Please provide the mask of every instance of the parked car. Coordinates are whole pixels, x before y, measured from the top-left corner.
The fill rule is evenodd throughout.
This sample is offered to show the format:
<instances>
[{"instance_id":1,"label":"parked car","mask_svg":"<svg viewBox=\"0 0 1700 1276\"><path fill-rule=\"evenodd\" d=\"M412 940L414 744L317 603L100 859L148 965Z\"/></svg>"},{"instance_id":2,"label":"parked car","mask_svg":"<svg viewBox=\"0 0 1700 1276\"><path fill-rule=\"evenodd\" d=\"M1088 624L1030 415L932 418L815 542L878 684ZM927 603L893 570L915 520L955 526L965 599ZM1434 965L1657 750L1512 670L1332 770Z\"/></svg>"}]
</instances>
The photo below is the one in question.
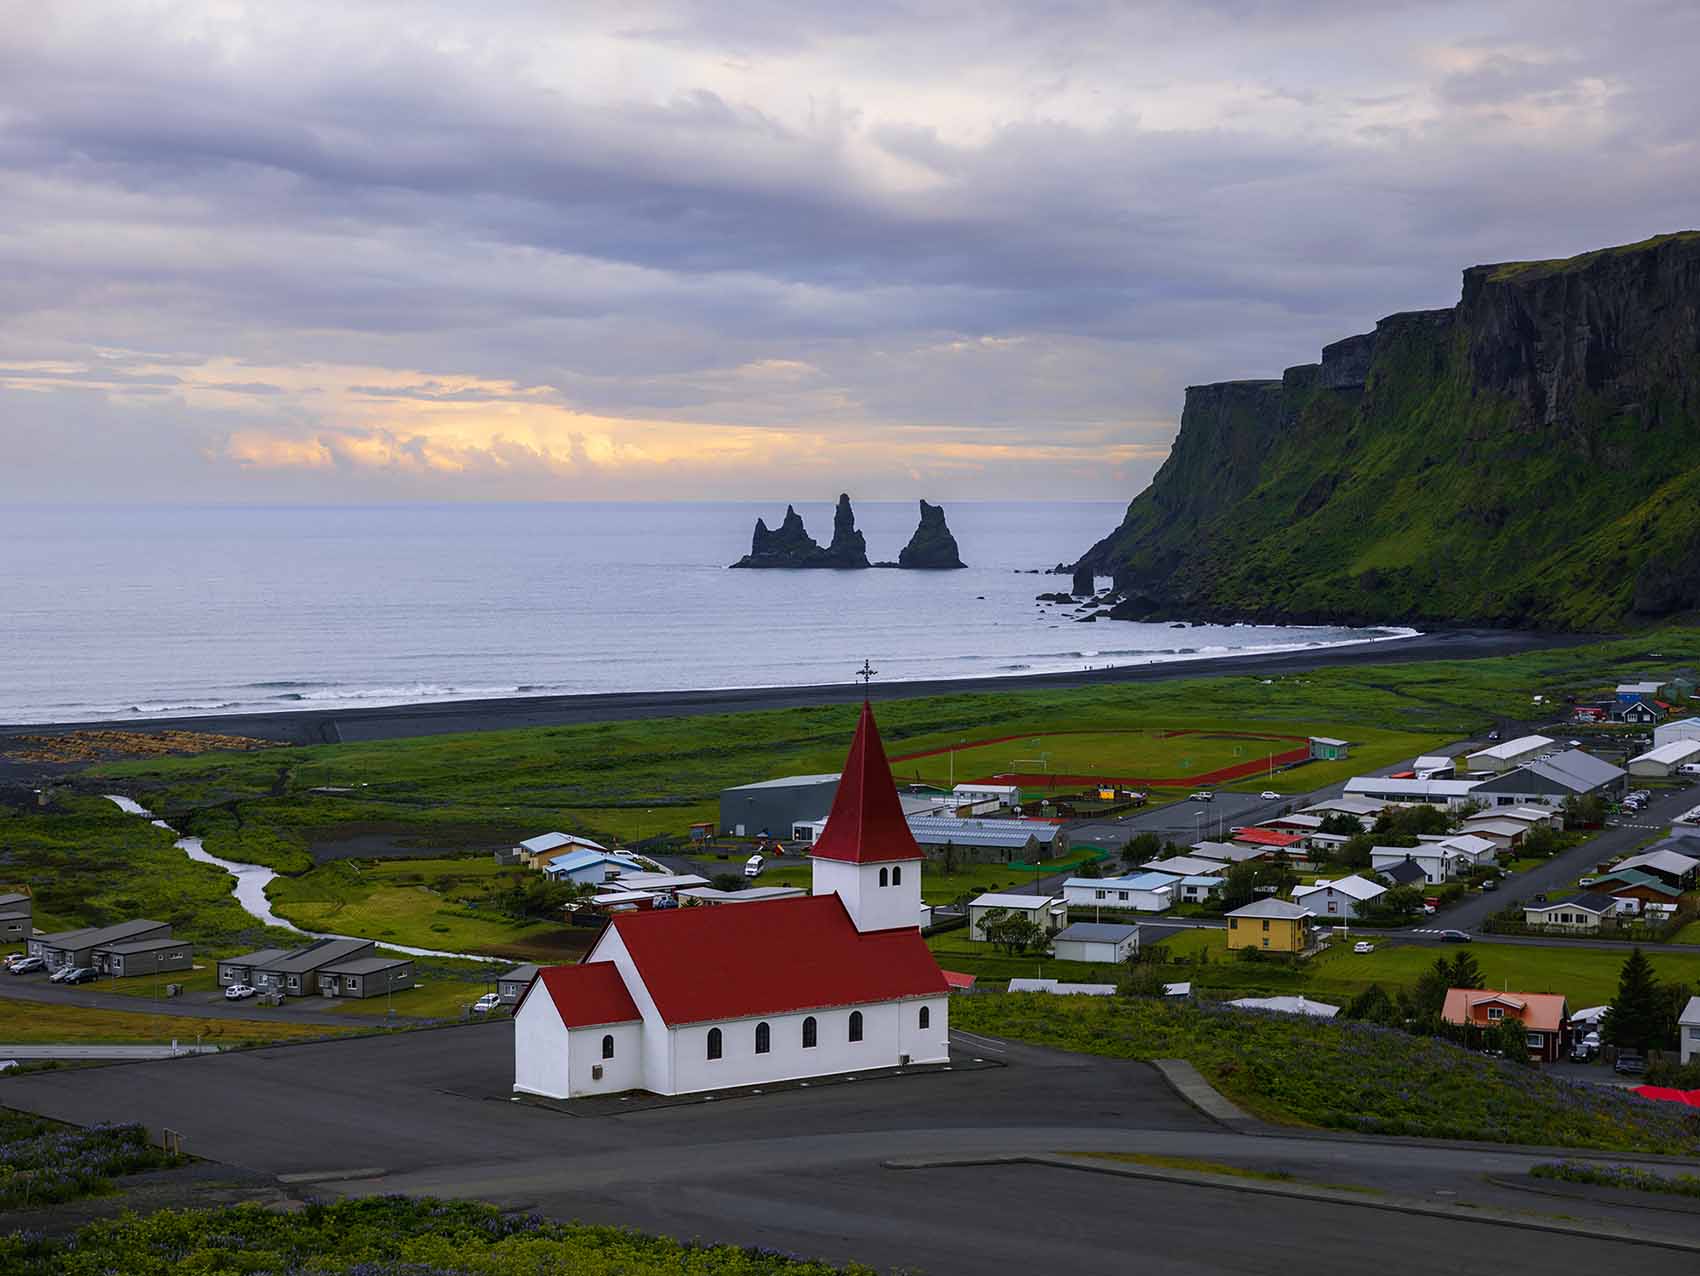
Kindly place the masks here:
<instances>
[{"instance_id":1,"label":"parked car","mask_svg":"<svg viewBox=\"0 0 1700 1276\"><path fill-rule=\"evenodd\" d=\"M500 994L494 992L490 992L481 996L471 1007L472 1012L476 1014L488 1014L494 1012L501 1006Z\"/></svg>"},{"instance_id":2,"label":"parked car","mask_svg":"<svg viewBox=\"0 0 1700 1276\"><path fill-rule=\"evenodd\" d=\"M1500 732L1496 730L1490 730L1487 734L1487 740L1491 742L1496 742L1500 740Z\"/></svg>"},{"instance_id":3,"label":"parked car","mask_svg":"<svg viewBox=\"0 0 1700 1276\"><path fill-rule=\"evenodd\" d=\"M746 878L755 878L760 876L765 867L765 860L759 853L749 856L744 866L743 873Z\"/></svg>"},{"instance_id":4,"label":"parked car","mask_svg":"<svg viewBox=\"0 0 1700 1276\"><path fill-rule=\"evenodd\" d=\"M61 981L68 984L79 984L93 981L99 978L100 972L92 967L82 967L74 969Z\"/></svg>"},{"instance_id":5,"label":"parked car","mask_svg":"<svg viewBox=\"0 0 1700 1276\"><path fill-rule=\"evenodd\" d=\"M1425 915L1433 915L1437 910L1436 904L1426 902L1422 906L1422 910Z\"/></svg>"},{"instance_id":6,"label":"parked car","mask_svg":"<svg viewBox=\"0 0 1700 1276\"><path fill-rule=\"evenodd\" d=\"M46 966L44 959L38 956L26 956L10 966L10 974L17 975L43 970Z\"/></svg>"},{"instance_id":7,"label":"parked car","mask_svg":"<svg viewBox=\"0 0 1700 1276\"><path fill-rule=\"evenodd\" d=\"M1646 1068L1645 1058L1637 1052L1631 1051L1620 1051L1614 1064L1614 1072L1623 1075L1640 1075L1644 1073Z\"/></svg>"},{"instance_id":8,"label":"parked car","mask_svg":"<svg viewBox=\"0 0 1700 1276\"><path fill-rule=\"evenodd\" d=\"M1265 790L1260 795L1261 800L1279 800L1282 795L1272 790Z\"/></svg>"},{"instance_id":9,"label":"parked car","mask_svg":"<svg viewBox=\"0 0 1700 1276\"><path fill-rule=\"evenodd\" d=\"M244 983L234 983L227 986L224 994L227 1000L240 1000L257 995L258 989Z\"/></svg>"},{"instance_id":10,"label":"parked car","mask_svg":"<svg viewBox=\"0 0 1700 1276\"><path fill-rule=\"evenodd\" d=\"M1211 802L1214 798L1214 792L1210 790L1200 790L1192 793L1189 800L1205 802Z\"/></svg>"},{"instance_id":11,"label":"parked car","mask_svg":"<svg viewBox=\"0 0 1700 1276\"><path fill-rule=\"evenodd\" d=\"M1467 933L1457 930L1443 930L1440 937L1443 942L1454 943L1467 943L1472 942L1472 937Z\"/></svg>"},{"instance_id":12,"label":"parked car","mask_svg":"<svg viewBox=\"0 0 1700 1276\"><path fill-rule=\"evenodd\" d=\"M4 965L5 969L10 970L15 964L26 959L26 953L19 952L7 954L4 959Z\"/></svg>"},{"instance_id":13,"label":"parked car","mask_svg":"<svg viewBox=\"0 0 1700 1276\"><path fill-rule=\"evenodd\" d=\"M1368 954L1374 952L1374 945L1366 941L1359 941L1354 944L1353 950L1354 954Z\"/></svg>"},{"instance_id":14,"label":"parked car","mask_svg":"<svg viewBox=\"0 0 1700 1276\"><path fill-rule=\"evenodd\" d=\"M67 964L55 969L50 976L50 982L64 982L69 976L75 968Z\"/></svg>"},{"instance_id":15,"label":"parked car","mask_svg":"<svg viewBox=\"0 0 1700 1276\"><path fill-rule=\"evenodd\" d=\"M1482 880L1480 887L1484 891L1497 889L1498 883L1496 878L1490 877Z\"/></svg>"}]
</instances>

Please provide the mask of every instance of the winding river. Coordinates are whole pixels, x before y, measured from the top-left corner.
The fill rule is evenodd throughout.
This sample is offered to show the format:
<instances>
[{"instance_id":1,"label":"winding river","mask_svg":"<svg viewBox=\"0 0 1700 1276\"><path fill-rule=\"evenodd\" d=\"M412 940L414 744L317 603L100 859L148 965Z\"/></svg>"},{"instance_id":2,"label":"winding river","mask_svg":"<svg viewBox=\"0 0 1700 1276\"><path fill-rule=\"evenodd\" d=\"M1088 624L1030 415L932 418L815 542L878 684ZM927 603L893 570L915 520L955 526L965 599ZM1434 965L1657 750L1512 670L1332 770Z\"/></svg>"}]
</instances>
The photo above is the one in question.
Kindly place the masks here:
<instances>
[{"instance_id":1,"label":"winding river","mask_svg":"<svg viewBox=\"0 0 1700 1276\"><path fill-rule=\"evenodd\" d=\"M241 907L258 922L297 933L309 938L359 938L339 934L306 930L275 914L269 904L265 888L278 875L274 870L261 865L229 861L212 855L204 850L202 839L197 837L179 837L173 844L191 859L218 867L231 875L234 880L232 891ZM449 958L507 965L504 959L475 954L412 947L385 941L373 941L383 948L412 956ZM173 833L177 831L134 800L123 795L107 794L105 797L127 813L147 819L157 827Z\"/></svg>"}]
</instances>

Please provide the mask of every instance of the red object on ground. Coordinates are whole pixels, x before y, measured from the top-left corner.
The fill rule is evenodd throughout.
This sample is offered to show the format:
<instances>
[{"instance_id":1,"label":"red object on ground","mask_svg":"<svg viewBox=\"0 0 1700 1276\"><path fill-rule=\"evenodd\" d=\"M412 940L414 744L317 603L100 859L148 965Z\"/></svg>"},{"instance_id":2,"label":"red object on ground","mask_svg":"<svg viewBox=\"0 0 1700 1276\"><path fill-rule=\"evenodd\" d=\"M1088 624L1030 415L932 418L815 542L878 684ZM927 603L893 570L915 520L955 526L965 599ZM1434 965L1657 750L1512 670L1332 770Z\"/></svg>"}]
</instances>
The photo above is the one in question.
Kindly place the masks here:
<instances>
[{"instance_id":1,"label":"red object on ground","mask_svg":"<svg viewBox=\"0 0 1700 1276\"><path fill-rule=\"evenodd\" d=\"M943 971L944 978L952 991L967 991L972 989L976 982L976 977L972 975L953 971Z\"/></svg>"},{"instance_id":2,"label":"red object on ground","mask_svg":"<svg viewBox=\"0 0 1700 1276\"><path fill-rule=\"evenodd\" d=\"M947 993L946 981L916 926L860 933L837 893L712 908L690 908L618 914L610 924L630 956L662 1019L670 1025L861 1004Z\"/></svg>"},{"instance_id":3,"label":"red object on ground","mask_svg":"<svg viewBox=\"0 0 1700 1276\"><path fill-rule=\"evenodd\" d=\"M864 864L923 860L923 855L907 824L869 702L865 702L825 828L811 850L812 858Z\"/></svg>"},{"instance_id":4,"label":"red object on ground","mask_svg":"<svg viewBox=\"0 0 1700 1276\"><path fill-rule=\"evenodd\" d=\"M1632 1088L1632 1093L1644 1098L1653 1100L1679 1103L1700 1109L1700 1089L1690 1090L1683 1090L1660 1086L1644 1085Z\"/></svg>"}]
</instances>

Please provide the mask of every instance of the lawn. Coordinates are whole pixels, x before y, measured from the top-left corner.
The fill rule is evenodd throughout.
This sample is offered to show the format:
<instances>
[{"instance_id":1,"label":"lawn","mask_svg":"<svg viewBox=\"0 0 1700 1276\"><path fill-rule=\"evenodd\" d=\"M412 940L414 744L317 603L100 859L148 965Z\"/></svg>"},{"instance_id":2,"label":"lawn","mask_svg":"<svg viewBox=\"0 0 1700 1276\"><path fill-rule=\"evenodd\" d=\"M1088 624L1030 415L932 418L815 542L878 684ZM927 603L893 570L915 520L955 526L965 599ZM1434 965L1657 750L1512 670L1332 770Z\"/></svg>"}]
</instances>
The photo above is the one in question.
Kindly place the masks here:
<instances>
[{"instance_id":1,"label":"lawn","mask_svg":"<svg viewBox=\"0 0 1700 1276\"><path fill-rule=\"evenodd\" d=\"M1003 981L1017 977L1048 977L1070 982L1116 983L1122 974L1121 968L1112 964L1067 962L1040 955L1010 956L989 943L971 939L967 928L963 927L928 937L927 943L942 968L973 975L982 980Z\"/></svg>"},{"instance_id":2,"label":"lawn","mask_svg":"<svg viewBox=\"0 0 1700 1276\"><path fill-rule=\"evenodd\" d=\"M1564 1082L1525 1066L1494 1060L1447 1043L1363 1023L1319 1021L1296 1016L1177 1005L1146 998L1099 998L985 993L951 1000L952 1027L1092 1054L1140 1060L1187 1059L1231 1099L1268 1120L1369 1133L1688 1155L1700 1154L1700 1111L1643 1099L1612 1088Z\"/></svg>"},{"instance_id":3,"label":"lawn","mask_svg":"<svg viewBox=\"0 0 1700 1276\"><path fill-rule=\"evenodd\" d=\"M540 951L537 941L557 937L565 928L555 921L519 922L476 903L502 876L513 877L530 871L510 868L500 871L489 857L476 858L384 861L337 860L314 868L300 876L275 878L267 893L275 912L303 928L347 934L412 946L452 951L522 956Z\"/></svg>"},{"instance_id":4,"label":"lawn","mask_svg":"<svg viewBox=\"0 0 1700 1276\"><path fill-rule=\"evenodd\" d=\"M207 1018L178 1013L103 1010L79 1005L27 1002L7 998L0 991L0 1041L9 1044L167 1044L173 1041L229 1046L320 1037L337 1033L339 1029L283 1021Z\"/></svg>"},{"instance_id":5,"label":"lawn","mask_svg":"<svg viewBox=\"0 0 1700 1276\"><path fill-rule=\"evenodd\" d=\"M1370 931L1352 935L1376 943L1373 954L1354 954L1349 943L1336 943L1319 956L1295 967L1274 961L1250 962L1237 959L1227 950L1223 931L1194 929L1162 942L1168 957L1191 963L1163 967L1172 980L1190 979L1201 992L1224 998L1301 992L1316 999L1342 1004L1375 983L1387 991L1410 989L1437 958L1466 950L1478 961L1487 986L1525 992L1556 992L1565 995L1574 1010L1609 1002L1615 992L1624 952L1579 948L1551 948L1478 942L1462 947L1391 943ZM1671 953L1647 949L1656 974L1663 981L1700 986L1700 953Z\"/></svg>"},{"instance_id":6,"label":"lawn","mask_svg":"<svg viewBox=\"0 0 1700 1276\"><path fill-rule=\"evenodd\" d=\"M680 1241L621 1229L549 1222L534 1213L505 1213L490 1205L388 1196L357 1200L314 1201L302 1209L286 1211L247 1206L213 1210L134 1213L84 1226L66 1238L19 1232L0 1237L0 1270L11 1276L62 1276L66 1273L121 1272L128 1276L244 1276L256 1272L485 1273L579 1273L590 1276L835 1276L874 1276L868 1267L837 1268L765 1250Z\"/></svg>"}]
</instances>

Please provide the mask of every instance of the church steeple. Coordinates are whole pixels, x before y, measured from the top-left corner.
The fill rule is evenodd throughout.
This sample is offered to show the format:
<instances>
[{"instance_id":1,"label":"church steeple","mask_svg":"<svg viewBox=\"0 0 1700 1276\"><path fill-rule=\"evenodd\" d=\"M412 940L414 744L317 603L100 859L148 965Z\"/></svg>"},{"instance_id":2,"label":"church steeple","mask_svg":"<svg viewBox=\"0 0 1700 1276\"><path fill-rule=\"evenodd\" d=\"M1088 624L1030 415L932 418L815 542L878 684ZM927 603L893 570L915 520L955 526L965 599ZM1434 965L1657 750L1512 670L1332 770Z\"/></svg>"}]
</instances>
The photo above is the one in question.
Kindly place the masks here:
<instances>
[{"instance_id":1,"label":"church steeple","mask_svg":"<svg viewBox=\"0 0 1700 1276\"><path fill-rule=\"evenodd\" d=\"M839 893L859 930L870 931L920 924L921 904L919 875L923 854L908 826L869 703L865 699L858 725L824 830L812 850L813 894Z\"/></svg>"}]
</instances>

